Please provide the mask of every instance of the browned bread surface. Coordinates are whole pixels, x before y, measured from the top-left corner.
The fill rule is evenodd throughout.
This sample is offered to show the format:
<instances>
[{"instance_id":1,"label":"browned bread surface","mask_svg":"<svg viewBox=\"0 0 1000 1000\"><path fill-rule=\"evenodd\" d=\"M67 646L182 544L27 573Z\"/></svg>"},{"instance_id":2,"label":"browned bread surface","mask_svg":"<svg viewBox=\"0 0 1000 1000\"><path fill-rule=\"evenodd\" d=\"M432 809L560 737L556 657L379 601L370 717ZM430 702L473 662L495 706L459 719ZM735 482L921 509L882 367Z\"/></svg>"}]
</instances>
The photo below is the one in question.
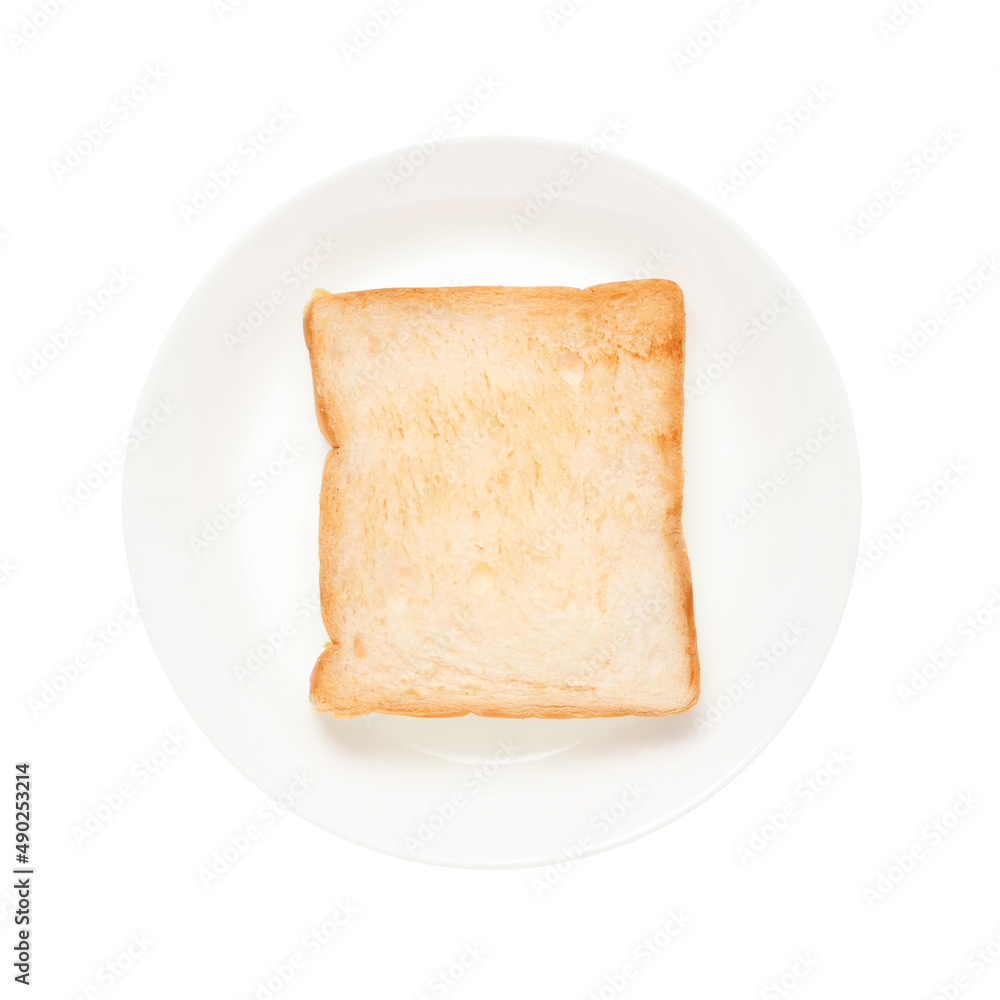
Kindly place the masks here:
<instances>
[{"instance_id":1,"label":"browned bread surface","mask_svg":"<svg viewBox=\"0 0 1000 1000\"><path fill-rule=\"evenodd\" d=\"M682 291L671 281L651 279L590 286L403 288L331 294L318 289L304 312L304 328L312 366L318 421L331 446L323 472L320 506L320 583L323 620L330 639L311 673L310 697L317 710L345 717L372 712L427 716L567 717L668 714L687 710L698 698L699 676L689 564L681 527L684 315Z\"/></svg>"}]
</instances>

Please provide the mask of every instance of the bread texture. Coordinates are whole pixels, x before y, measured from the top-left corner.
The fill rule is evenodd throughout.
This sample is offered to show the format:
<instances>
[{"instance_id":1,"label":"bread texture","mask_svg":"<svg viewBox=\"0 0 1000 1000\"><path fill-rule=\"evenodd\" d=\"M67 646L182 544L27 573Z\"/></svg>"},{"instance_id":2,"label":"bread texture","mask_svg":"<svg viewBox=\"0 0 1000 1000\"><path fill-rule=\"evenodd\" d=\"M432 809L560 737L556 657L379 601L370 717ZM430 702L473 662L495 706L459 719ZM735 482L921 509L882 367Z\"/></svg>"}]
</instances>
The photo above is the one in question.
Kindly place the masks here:
<instances>
[{"instance_id":1,"label":"bread texture","mask_svg":"<svg viewBox=\"0 0 1000 1000\"><path fill-rule=\"evenodd\" d=\"M330 640L312 671L309 697L319 711L342 717L375 712L423 716L575 717L670 714L687 710L699 696L699 668L688 557L682 532L684 313L682 292L672 281L652 279L573 287L503 287L395 288L333 294L317 289L303 314L320 427L330 444L322 477L319 542L322 617Z\"/></svg>"}]
</instances>

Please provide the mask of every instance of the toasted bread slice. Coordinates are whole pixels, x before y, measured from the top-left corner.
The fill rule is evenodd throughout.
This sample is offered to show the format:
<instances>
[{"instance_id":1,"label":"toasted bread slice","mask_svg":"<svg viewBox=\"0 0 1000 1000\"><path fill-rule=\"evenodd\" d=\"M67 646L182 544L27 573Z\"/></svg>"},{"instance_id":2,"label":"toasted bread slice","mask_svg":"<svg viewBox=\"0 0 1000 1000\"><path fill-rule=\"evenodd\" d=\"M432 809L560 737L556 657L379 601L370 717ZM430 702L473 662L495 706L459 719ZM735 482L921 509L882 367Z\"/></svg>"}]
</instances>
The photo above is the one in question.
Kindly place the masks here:
<instances>
[{"instance_id":1,"label":"toasted bread slice","mask_svg":"<svg viewBox=\"0 0 1000 1000\"><path fill-rule=\"evenodd\" d=\"M681 527L684 313L681 290L670 280L636 280L579 288L563 287L396 288L338 294L316 291L303 316L320 425L331 446L323 472L320 506L320 583L323 620L330 639L312 671L310 695L317 710L344 717L373 712L426 716L572 717L669 714L684 711L698 699L699 677L689 564Z\"/></svg>"}]
</instances>

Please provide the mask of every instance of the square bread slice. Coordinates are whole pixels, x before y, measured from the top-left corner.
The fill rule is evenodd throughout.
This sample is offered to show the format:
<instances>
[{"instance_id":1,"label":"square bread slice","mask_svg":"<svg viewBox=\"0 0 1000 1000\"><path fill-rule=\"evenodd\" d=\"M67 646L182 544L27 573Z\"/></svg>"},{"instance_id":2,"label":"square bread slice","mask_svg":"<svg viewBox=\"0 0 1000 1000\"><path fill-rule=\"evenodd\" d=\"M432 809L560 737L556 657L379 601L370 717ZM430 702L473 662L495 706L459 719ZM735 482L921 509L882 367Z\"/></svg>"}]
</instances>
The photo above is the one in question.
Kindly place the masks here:
<instances>
[{"instance_id":1,"label":"square bread slice","mask_svg":"<svg viewBox=\"0 0 1000 1000\"><path fill-rule=\"evenodd\" d=\"M681 527L684 318L682 291L670 280L623 281L589 287L496 287L396 288L332 294L318 289L304 311L304 330L311 360L318 421L331 446L322 477L319 544L322 617L330 639L311 673L310 699L319 711L342 717L375 712L425 716L573 717L670 714L687 710L698 697L699 677L689 563Z\"/></svg>"}]
</instances>

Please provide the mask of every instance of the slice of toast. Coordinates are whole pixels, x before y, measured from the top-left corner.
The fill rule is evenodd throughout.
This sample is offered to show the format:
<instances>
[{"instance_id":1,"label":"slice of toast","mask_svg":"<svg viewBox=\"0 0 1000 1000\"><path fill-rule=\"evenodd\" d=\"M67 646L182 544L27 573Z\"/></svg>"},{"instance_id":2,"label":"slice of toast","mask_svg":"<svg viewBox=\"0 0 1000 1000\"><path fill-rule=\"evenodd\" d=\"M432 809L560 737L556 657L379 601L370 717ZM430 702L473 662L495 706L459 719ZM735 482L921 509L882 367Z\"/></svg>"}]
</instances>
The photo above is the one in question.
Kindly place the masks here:
<instances>
[{"instance_id":1,"label":"slice of toast","mask_svg":"<svg viewBox=\"0 0 1000 1000\"><path fill-rule=\"evenodd\" d=\"M311 673L310 697L317 710L344 717L373 712L426 716L572 717L669 714L684 711L698 699L699 676L689 564L681 527L684 313L681 290L670 280L623 281L589 287L473 287L384 289L337 294L316 290L303 315L320 425L331 446L323 472L320 506L320 585L323 620L330 639Z\"/></svg>"}]
</instances>

